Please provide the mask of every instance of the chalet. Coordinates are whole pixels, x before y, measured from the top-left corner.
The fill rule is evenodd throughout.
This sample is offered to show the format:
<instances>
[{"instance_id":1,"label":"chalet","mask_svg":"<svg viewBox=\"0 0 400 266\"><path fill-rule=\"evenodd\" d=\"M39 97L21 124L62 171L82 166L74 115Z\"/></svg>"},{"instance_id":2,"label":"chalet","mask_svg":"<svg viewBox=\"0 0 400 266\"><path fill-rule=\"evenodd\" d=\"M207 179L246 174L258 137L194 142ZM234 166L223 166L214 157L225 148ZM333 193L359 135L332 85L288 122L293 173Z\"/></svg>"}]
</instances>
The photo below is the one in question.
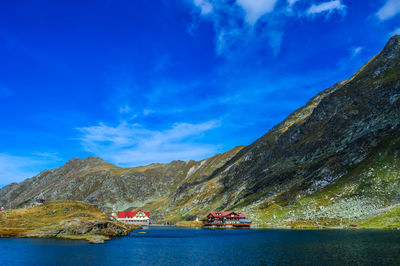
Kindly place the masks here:
<instances>
[{"instance_id":1,"label":"chalet","mask_svg":"<svg viewBox=\"0 0 400 266\"><path fill-rule=\"evenodd\" d=\"M138 212L118 212L117 220L122 222L124 223L138 225L149 225L150 221L150 217L149 212L145 212L141 210L136 211Z\"/></svg>"},{"instance_id":2,"label":"chalet","mask_svg":"<svg viewBox=\"0 0 400 266\"><path fill-rule=\"evenodd\" d=\"M247 220L245 214L238 212L229 211L227 212L212 212L207 215L207 218L203 219L203 224L206 226L224 226L243 227L248 227L253 223L249 220Z\"/></svg>"},{"instance_id":3,"label":"chalet","mask_svg":"<svg viewBox=\"0 0 400 266\"><path fill-rule=\"evenodd\" d=\"M40 197L36 199L35 202L37 204L43 204L45 201L45 199Z\"/></svg>"},{"instance_id":4,"label":"chalet","mask_svg":"<svg viewBox=\"0 0 400 266\"><path fill-rule=\"evenodd\" d=\"M42 192L36 199L35 202L35 204L43 204L45 201L45 199Z\"/></svg>"}]
</instances>

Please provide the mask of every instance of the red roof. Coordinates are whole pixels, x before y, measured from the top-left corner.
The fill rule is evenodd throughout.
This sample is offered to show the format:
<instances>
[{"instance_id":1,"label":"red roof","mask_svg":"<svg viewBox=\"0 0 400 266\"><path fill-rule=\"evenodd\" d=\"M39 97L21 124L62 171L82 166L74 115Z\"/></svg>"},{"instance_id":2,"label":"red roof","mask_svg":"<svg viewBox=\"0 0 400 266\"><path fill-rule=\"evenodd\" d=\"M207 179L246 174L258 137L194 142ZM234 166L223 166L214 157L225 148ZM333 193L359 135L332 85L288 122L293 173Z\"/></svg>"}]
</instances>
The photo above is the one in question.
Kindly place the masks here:
<instances>
[{"instance_id":1,"label":"red roof","mask_svg":"<svg viewBox=\"0 0 400 266\"><path fill-rule=\"evenodd\" d=\"M238 213L230 211L226 212L211 212L210 214L214 217L219 217L219 218L228 216L232 214L237 215L240 217L245 218L246 216L242 213Z\"/></svg>"},{"instance_id":2,"label":"red roof","mask_svg":"<svg viewBox=\"0 0 400 266\"><path fill-rule=\"evenodd\" d=\"M140 209L139 211L133 212L118 212L118 218L131 218L135 217L137 213L141 211ZM149 212L142 212L149 218L150 218Z\"/></svg>"}]
</instances>

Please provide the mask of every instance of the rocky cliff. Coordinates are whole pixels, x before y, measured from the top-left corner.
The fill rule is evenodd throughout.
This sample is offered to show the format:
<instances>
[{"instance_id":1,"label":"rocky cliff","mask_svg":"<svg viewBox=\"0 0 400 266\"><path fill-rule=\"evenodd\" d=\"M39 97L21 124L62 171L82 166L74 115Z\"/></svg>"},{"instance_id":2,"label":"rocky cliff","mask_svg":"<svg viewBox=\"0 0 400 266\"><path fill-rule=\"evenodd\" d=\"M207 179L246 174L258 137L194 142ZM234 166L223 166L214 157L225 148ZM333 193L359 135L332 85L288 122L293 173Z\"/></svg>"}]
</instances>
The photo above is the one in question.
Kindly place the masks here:
<instances>
[{"instance_id":1,"label":"rocky cliff","mask_svg":"<svg viewBox=\"0 0 400 266\"><path fill-rule=\"evenodd\" d=\"M177 221L203 215L209 211L235 209L246 211L257 224L272 226L279 225L304 226L337 225L353 221L364 222L381 217L393 217L400 200L400 167L398 162L400 113L400 36L393 36L382 51L368 62L348 80L340 82L320 93L263 136L247 147L241 147L199 162L192 161L186 162L176 161L169 164L157 164L134 168L119 168L97 158L75 159L58 169L44 171L37 176L18 184L12 184L0 190L0 204L23 205L43 191L48 199L55 200L69 198L107 205L117 203L120 209L141 206L153 212L155 220Z\"/></svg>"}]
</instances>

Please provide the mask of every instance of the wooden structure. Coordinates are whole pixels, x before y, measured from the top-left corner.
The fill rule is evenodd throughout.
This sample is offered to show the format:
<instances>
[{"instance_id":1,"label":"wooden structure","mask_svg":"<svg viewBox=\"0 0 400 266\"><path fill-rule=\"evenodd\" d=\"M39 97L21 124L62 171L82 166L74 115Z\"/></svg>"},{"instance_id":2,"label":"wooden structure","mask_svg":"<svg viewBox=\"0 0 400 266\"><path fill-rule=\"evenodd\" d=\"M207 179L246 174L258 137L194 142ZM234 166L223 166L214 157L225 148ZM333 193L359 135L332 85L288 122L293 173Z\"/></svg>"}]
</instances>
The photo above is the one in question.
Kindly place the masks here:
<instances>
[{"instance_id":1,"label":"wooden structure","mask_svg":"<svg viewBox=\"0 0 400 266\"><path fill-rule=\"evenodd\" d=\"M203 219L203 225L206 226L215 226L236 227L250 227L252 222L252 221L246 219L246 218L245 214L238 212L229 211L227 212L212 212L207 215L207 218Z\"/></svg>"}]
</instances>

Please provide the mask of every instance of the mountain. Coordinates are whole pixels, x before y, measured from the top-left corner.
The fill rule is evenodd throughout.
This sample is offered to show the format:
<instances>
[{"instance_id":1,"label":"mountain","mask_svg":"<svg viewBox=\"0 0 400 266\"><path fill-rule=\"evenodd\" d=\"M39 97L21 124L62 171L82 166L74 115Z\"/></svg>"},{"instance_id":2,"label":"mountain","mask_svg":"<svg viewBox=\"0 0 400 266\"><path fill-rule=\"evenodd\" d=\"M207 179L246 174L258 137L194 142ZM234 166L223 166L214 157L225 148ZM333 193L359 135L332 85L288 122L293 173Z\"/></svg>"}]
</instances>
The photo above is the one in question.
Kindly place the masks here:
<instances>
[{"instance_id":1,"label":"mountain","mask_svg":"<svg viewBox=\"0 0 400 266\"><path fill-rule=\"evenodd\" d=\"M242 210L259 225L303 227L334 226L351 222L361 223L365 226L397 226L400 212L400 165L399 161L400 141L400 36L393 36L381 52L368 62L348 80L340 82L318 94L306 104L249 146L236 148L232 150L198 162L192 161L187 162L175 161L168 164L156 164L133 168L120 168L93 157L82 160L73 159L60 168L46 171L19 184L12 184L0 190L0 203L21 206L29 202L42 191L49 200L71 199L87 201L109 207L115 203L120 210L140 206L151 211L157 221L176 221L201 216L212 210Z\"/></svg>"},{"instance_id":2,"label":"mountain","mask_svg":"<svg viewBox=\"0 0 400 266\"><path fill-rule=\"evenodd\" d=\"M217 209L235 209L242 208L248 213L252 213L253 217L259 223L280 224L290 221L304 220L311 223L318 218L334 223L341 219L367 219L373 210L390 208L400 202L400 194L393 192L390 196L386 195L390 185L390 191L399 191L399 173L395 163L388 162L379 168L386 167L392 171L382 181L382 176L376 177L380 183L380 193L376 195L365 189L357 195L348 195L347 184L344 180L355 179L352 185L362 187L362 181L357 171L370 160L373 165L376 154L392 154L397 159L397 150L389 150L394 148L398 137L400 118L400 36L393 36L382 51L373 58L348 80L340 82L318 94L303 107L296 111L262 137L243 149L231 160L201 184L186 184L175 193L172 204L176 206L184 206L191 201L196 202L187 209L204 209L218 201ZM342 185L330 202L312 201L318 195L326 195L339 180ZM216 195L219 201L211 200L208 192L200 192L208 183L215 182L212 195ZM301 213L299 206L302 202L308 209ZM207 203L198 205L197 201L205 198ZM360 201L356 196L362 196L369 201ZM365 182L375 182L372 176ZM316 206L310 206L310 200ZM337 203L337 208L330 206ZM340 200L348 202L343 204Z\"/></svg>"},{"instance_id":3,"label":"mountain","mask_svg":"<svg viewBox=\"0 0 400 266\"><path fill-rule=\"evenodd\" d=\"M15 208L22 207L32 202L42 193L45 198L50 201L61 200L77 200L97 204L102 208L110 208L115 204L119 210L131 207L140 207L149 203L162 200L170 195L183 183L194 182L210 175L216 169L222 166L244 147L240 146L225 153L216 155L210 158L200 161L176 161L166 164L158 164L129 168L121 168L106 162L96 157L89 157L85 159L72 159L60 168L44 171L32 178L27 179L19 184L15 183L9 185L0 190L0 205L9 208Z\"/></svg>"}]
</instances>

